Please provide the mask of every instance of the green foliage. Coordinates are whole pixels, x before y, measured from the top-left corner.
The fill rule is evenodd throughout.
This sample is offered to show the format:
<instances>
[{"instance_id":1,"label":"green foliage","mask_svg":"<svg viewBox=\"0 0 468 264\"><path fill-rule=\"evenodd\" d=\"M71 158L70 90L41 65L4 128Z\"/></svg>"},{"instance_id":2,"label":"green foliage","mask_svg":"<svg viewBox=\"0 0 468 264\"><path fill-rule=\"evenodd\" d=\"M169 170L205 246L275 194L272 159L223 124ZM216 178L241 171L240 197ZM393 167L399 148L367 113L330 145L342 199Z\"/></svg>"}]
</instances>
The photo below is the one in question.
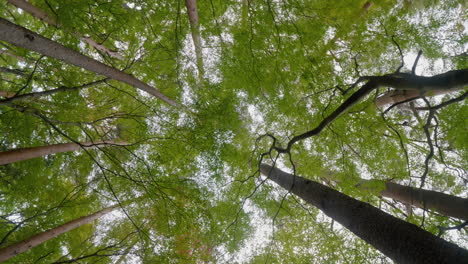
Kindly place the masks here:
<instances>
[{"instance_id":1,"label":"green foliage","mask_svg":"<svg viewBox=\"0 0 468 264\"><path fill-rule=\"evenodd\" d=\"M91 86L7 103L0 97L0 151L70 142L110 140L129 143L125 146L108 146L51 155L0 166L0 248L114 204L122 204L118 212L64 234L12 259L10 263L245 263L390 263L381 254L323 214L272 184L256 171L260 155L271 149L272 137L258 137L268 132L284 147L292 137L314 128L357 90L359 85L346 94L341 93L361 76L393 73L401 63L400 48L406 59L413 59L419 50L424 51L416 72L427 76L467 67L464 1L366 1L362 0L304 1L197 1L205 67L204 77L198 74L185 1L94 1L27 0L58 22L56 28L5 2L0 3L1 17L136 77L178 102L181 107L171 107L151 96L115 80L107 80ZM424 128L430 112L416 109L427 106L424 100L417 100L413 109L406 103L387 112L374 106L373 100L387 91L388 87L381 87L345 112L318 135L294 144L289 157L272 151L263 161L270 161L378 207L386 212L421 226L435 234L443 227L458 225L458 221L432 212L416 209L409 213L404 205L378 196L386 180L418 188L430 149ZM427 165L426 188L464 197L467 191L465 170L468 158L467 107L463 101L439 109L427 127L434 151ZM0 47L0 91L26 94L66 87L76 87L103 79L92 72L1 42ZM80 40L84 36L123 56L119 60L97 50ZM466 247L466 230L448 232L444 238ZM464 90L435 98L426 93L429 104L435 105L461 95ZM407 61L401 72L411 71L413 61ZM362 186L360 178L371 179ZM16 74L4 69L18 70Z\"/></svg>"}]
</instances>

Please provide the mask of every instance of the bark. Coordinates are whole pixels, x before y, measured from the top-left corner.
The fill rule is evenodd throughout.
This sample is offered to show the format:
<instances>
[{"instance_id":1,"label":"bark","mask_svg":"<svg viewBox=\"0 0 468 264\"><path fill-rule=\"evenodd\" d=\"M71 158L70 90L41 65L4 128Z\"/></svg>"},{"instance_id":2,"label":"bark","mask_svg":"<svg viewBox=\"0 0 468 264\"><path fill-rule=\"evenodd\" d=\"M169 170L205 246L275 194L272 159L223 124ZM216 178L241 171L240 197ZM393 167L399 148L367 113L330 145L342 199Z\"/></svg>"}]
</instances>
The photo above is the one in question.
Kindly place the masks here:
<instances>
[{"instance_id":1,"label":"bark","mask_svg":"<svg viewBox=\"0 0 468 264\"><path fill-rule=\"evenodd\" d=\"M363 185L358 185L366 187L366 183L381 182L385 185L385 189L380 192L382 196L394 199L405 204L406 204L424 209L430 209L444 215L461 219L468 221L468 199L450 195L439 192L410 187L386 181L370 180L362 180Z\"/></svg>"},{"instance_id":2,"label":"bark","mask_svg":"<svg viewBox=\"0 0 468 264\"><path fill-rule=\"evenodd\" d=\"M429 77L416 75L407 73L401 73L391 74L379 77L378 77L380 86L384 86L394 88L395 90L389 92L375 99L376 106L382 107L386 105L405 101L425 95L437 95L460 90L468 85L468 69L462 69L460 70L454 70L441 74Z\"/></svg>"},{"instance_id":3,"label":"bark","mask_svg":"<svg viewBox=\"0 0 468 264\"><path fill-rule=\"evenodd\" d=\"M458 263L468 263L468 251L433 235L417 226L394 217L366 203L354 199L319 183L286 173L269 165L261 164L261 172L282 187L318 208L328 216L342 225L397 263L425 264Z\"/></svg>"},{"instance_id":4,"label":"bark","mask_svg":"<svg viewBox=\"0 0 468 264\"><path fill-rule=\"evenodd\" d=\"M106 141L84 142L79 144L73 143L65 143L34 147L16 149L2 152L0 152L0 165L2 165L35 158L41 157L52 154L67 152L76 151L82 149L82 148L89 149L95 148L99 146L113 145L117 145L122 146L129 144L125 142L115 142L110 140Z\"/></svg>"},{"instance_id":5,"label":"bark","mask_svg":"<svg viewBox=\"0 0 468 264\"><path fill-rule=\"evenodd\" d=\"M0 17L0 40L2 40L23 48L28 49L53 58L63 61L107 77L113 79L126 83L144 91L156 97L173 106L177 106L177 103L163 94L158 90L131 75L106 65L98 61L88 57L80 53L51 40L43 37L31 31L12 23Z\"/></svg>"},{"instance_id":6,"label":"bark","mask_svg":"<svg viewBox=\"0 0 468 264\"><path fill-rule=\"evenodd\" d=\"M200 77L203 77L204 73L203 57L202 50L202 42L200 34L199 18L197 8L197 0L187 0L185 1L189 19L191 31L192 39L194 44L197 66L199 73Z\"/></svg>"},{"instance_id":7,"label":"bark","mask_svg":"<svg viewBox=\"0 0 468 264\"><path fill-rule=\"evenodd\" d=\"M15 92L5 91L0 91L0 97L10 98L14 96L15 94Z\"/></svg>"},{"instance_id":8,"label":"bark","mask_svg":"<svg viewBox=\"0 0 468 264\"><path fill-rule=\"evenodd\" d=\"M114 210L119 206L115 205L104 209L87 216L82 217L71 221L59 226L35 235L31 237L19 242L4 248L0 249L0 262L8 260L8 259L26 251L47 241L60 235L83 225L89 223Z\"/></svg>"},{"instance_id":9,"label":"bark","mask_svg":"<svg viewBox=\"0 0 468 264\"><path fill-rule=\"evenodd\" d=\"M39 8L24 0L6 0L11 4L21 9L35 17L47 23L48 24L58 28L60 26L56 19L50 16L45 12ZM78 32L73 32L73 34L89 45L95 49L108 55L115 58L122 60L124 58L117 52L109 49L103 45L98 43L94 40L88 37L82 36L84 35Z\"/></svg>"}]
</instances>

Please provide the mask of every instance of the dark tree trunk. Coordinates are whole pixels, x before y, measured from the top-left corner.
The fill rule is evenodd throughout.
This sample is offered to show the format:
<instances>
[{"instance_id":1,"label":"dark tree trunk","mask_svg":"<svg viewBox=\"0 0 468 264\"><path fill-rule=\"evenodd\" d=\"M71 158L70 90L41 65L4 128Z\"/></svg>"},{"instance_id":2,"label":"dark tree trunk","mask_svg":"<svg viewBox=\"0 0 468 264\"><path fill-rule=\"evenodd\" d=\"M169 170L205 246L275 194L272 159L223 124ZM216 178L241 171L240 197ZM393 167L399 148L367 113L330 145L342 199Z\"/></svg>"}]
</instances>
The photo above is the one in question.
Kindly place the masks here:
<instances>
[{"instance_id":1,"label":"dark tree trunk","mask_svg":"<svg viewBox=\"0 0 468 264\"><path fill-rule=\"evenodd\" d=\"M449 263L457 264L462 263L468 263L468 251L437 237L430 233L417 227L417 226L394 217L368 204L352 198L319 183L283 172L266 164L261 164L261 172L282 187L318 208L330 217L393 260L398 263L416 263L427 264L432 263L436 264Z\"/></svg>"}]
</instances>

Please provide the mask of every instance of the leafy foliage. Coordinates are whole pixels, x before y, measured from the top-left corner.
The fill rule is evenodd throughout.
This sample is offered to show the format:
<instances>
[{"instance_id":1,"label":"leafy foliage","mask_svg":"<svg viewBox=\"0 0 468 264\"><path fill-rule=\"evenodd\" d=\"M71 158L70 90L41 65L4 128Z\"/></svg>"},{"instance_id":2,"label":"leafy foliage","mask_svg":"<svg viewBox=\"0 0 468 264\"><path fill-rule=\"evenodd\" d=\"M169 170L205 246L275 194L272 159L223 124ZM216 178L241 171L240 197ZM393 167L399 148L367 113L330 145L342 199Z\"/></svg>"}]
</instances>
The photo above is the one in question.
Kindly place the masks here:
<instances>
[{"instance_id":1,"label":"leafy foliage","mask_svg":"<svg viewBox=\"0 0 468 264\"><path fill-rule=\"evenodd\" d=\"M318 211L270 183L256 171L260 156L271 148L273 138L260 135L273 135L283 147L291 138L316 126L353 93L342 93L361 76L382 75L395 72L404 60L403 72L410 71L419 49L424 53L415 73L428 76L467 67L464 1L362 1L318 1L314 0L294 1L201 1L197 2L206 70L203 76L199 75L184 1L94 1L28 0L58 22L52 26L4 1L0 3L1 17L136 77L160 90L182 106L172 107L128 85L0 41L0 91L20 95L67 88L46 96L36 96L8 102L8 96L0 97L0 151L68 142L87 142L110 140L130 143L124 146L107 146L57 154L0 166L0 247L4 247L56 226L114 204L121 204L120 209L96 222L82 226L11 259L10 263L198 263L365 263L390 262L384 256ZM376 196L381 185L365 189L355 188L361 178L387 180L418 188L425 174L427 188L466 198L467 137L467 108L463 101L451 104L436 111L432 120L430 111L420 109L463 95L460 91L403 104L388 111L376 107L373 100L386 92L387 87L381 87L348 110L317 136L298 142L287 155L272 151L268 159L296 173L327 184L344 193L372 204L393 215L416 224L435 234L447 227L459 225L461 221L426 210L414 209L410 213L402 203ZM442 237L464 247L468 245L466 229L446 231ZM121 60L96 50L79 39L84 36L123 56Z\"/></svg>"}]
</instances>

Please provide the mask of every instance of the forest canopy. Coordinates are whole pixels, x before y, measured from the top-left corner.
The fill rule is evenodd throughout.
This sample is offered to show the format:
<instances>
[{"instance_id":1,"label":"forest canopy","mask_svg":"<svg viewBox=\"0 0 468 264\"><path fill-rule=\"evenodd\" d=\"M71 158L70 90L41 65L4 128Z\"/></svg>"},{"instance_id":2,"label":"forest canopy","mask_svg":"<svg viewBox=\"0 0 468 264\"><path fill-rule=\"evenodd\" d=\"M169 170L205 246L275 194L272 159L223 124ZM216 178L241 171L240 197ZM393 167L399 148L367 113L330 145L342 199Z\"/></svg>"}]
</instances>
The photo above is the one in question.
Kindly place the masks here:
<instances>
[{"instance_id":1,"label":"forest canopy","mask_svg":"<svg viewBox=\"0 0 468 264\"><path fill-rule=\"evenodd\" d=\"M468 257L468 173L468 109L466 103L468 82L468 7L464 0L374 0L302 0L266 1L243 0L111 1L7 0L0 3L0 259L10 263L391 263L399 261L390 255L327 210L331 195L316 204L297 194L294 182L285 187L273 178L287 174L341 193L413 226L429 237L452 246Z\"/></svg>"}]
</instances>

